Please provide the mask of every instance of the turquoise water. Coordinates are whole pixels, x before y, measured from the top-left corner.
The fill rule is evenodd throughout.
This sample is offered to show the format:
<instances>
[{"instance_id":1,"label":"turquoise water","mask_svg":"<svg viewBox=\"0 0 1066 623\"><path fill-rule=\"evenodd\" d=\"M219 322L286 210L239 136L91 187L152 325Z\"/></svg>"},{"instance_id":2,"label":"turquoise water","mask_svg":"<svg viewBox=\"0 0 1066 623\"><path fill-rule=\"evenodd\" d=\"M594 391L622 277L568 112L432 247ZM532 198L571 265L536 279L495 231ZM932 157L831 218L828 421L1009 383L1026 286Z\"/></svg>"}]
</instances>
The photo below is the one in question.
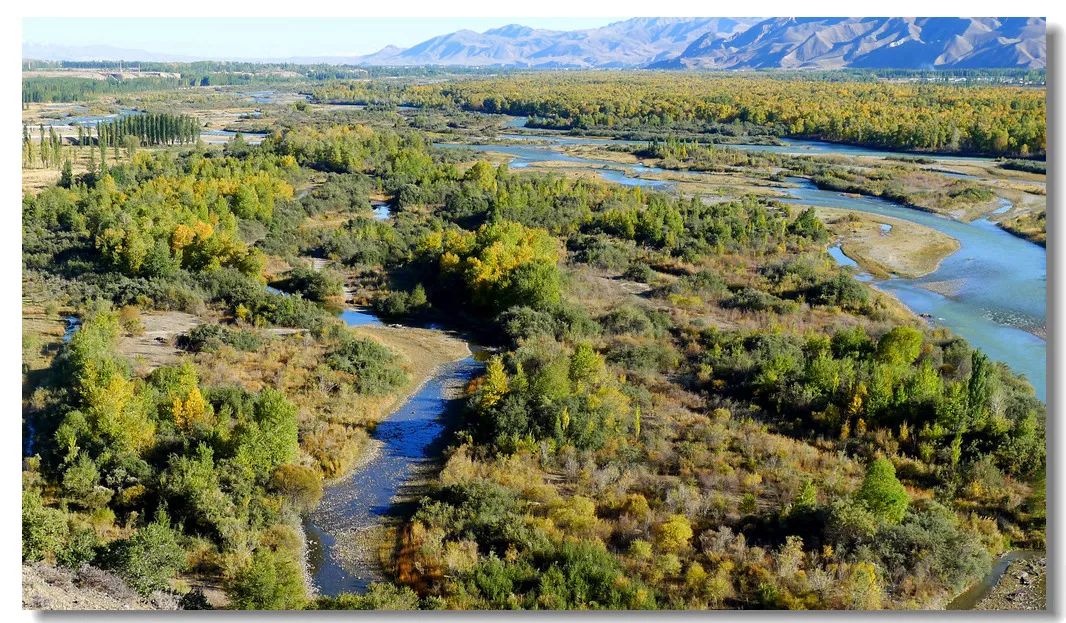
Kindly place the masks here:
<instances>
[{"instance_id":1,"label":"turquoise water","mask_svg":"<svg viewBox=\"0 0 1066 623\"><path fill-rule=\"evenodd\" d=\"M847 268L859 269L859 265L856 261L846 255L839 244L828 247L827 251L828 253L838 265Z\"/></svg>"},{"instance_id":2,"label":"turquoise water","mask_svg":"<svg viewBox=\"0 0 1066 623\"><path fill-rule=\"evenodd\" d=\"M1046 398L1046 340L1032 332L1043 334L1046 326L1046 250L1040 246L1010 234L986 219L965 223L907 207L885 200L817 189L809 180L792 178L800 187L787 189L794 203L855 210L902 219L932 228L947 234L959 241L960 249L946 258L934 273L916 279L896 278L874 282L877 287L894 295L916 313L927 314L937 323L947 327L996 360L1004 362L1031 382L1041 400Z\"/></svg>"},{"instance_id":3,"label":"turquoise water","mask_svg":"<svg viewBox=\"0 0 1066 623\"><path fill-rule=\"evenodd\" d=\"M782 145L754 145L742 144L730 146L749 151L757 151L797 155L819 155L862 156L888 158L913 158L917 157L934 159L940 161L961 161L991 164L996 162L994 158L974 156L966 156L946 154L931 154L903 152L818 141L781 138Z\"/></svg>"},{"instance_id":4,"label":"turquoise water","mask_svg":"<svg viewBox=\"0 0 1066 623\"><path fill-rule=\"evenodd\" d=\"M98 115L71 116L50 120L40 125L47 126L77 126L94 127L100 123L107 122L120 118L144 114L144 111L127 108L120 108L116 114Z\"/></svg>"},{"instance_id":5,"label":"turquoise water","mask_svg":"<svg viewBox=\"0 0 1066 623\"><path fill-rule=\"evenodd\" d=\"M733 148L748 151L775 153L793 155L820 155L859 156L885 158L927 158L939 161L951 161L987 164L995 164L997 159L988 157L940 154L911 153L811 140L780 138L778 145L752 144L723 144L718 146L724 149ZM539 141L560 145L645 145L648 141L642 141L559 135L554 135L549 132L536 134L504 133L499 138L514 140ZM964 178L973 177L966 174L951 171L949 175ZM508 124L512 128L520 128L524 126Z\"/></svg>"},{"instance_id":6,"label":"turquoise water","mask_svg":"<svg viewBox=\"0 0 1066 623\"><path fill-rule=\"evenodd\" d=\"M1007 232L985 218L965 223L884 200L818 189L809 180L794 178L795 187L786 189L794 203L855 210L906 220L943 232L959 241L961 249L945 259L934 273L915 279L894 278L875 282L875 286L895 296L916 313L928 315L932 321L947 327L987 353L992 359L1006 363L1014 371L1025 376L1033 385L1040 400L1046 400L1046 340L1040 336L1046 333L1046 249ZM617 169L617 163L581 158L560 152L553 147L568 145L626 145L633 141L557 136L537 136L508 134L503 137L545 141L544 145L515 145L481 144L466 147L512 155L513 167L529 166L532 162L561 161L588 164L606 180L629 185L637 184L668 191L670 183L632 177ZM784 146L735 146L750 150L829 155L887 156L904 154L815 141L786 140ZM989 158L950 157L943 159L993 162ZM637 166L627 169L635 175L653 168ZM1002 204L997 212L1011 210L1009 203Z\"/></svg>"}]
</instances>

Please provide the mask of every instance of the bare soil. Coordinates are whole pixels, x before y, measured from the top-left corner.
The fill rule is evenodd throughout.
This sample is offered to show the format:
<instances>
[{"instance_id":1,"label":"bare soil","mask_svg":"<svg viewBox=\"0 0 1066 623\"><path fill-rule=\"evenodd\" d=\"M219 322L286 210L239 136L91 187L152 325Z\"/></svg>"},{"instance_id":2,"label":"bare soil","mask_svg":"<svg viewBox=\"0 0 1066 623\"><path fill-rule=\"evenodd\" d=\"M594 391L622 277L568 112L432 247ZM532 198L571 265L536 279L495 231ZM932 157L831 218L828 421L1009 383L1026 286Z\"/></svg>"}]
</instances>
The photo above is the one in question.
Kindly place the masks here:
<instances>
[{"instance_id":1,"label":"bare soil","mask_svg":"<svg viewBox=\"0 0 1066 623\"><path fill-rule=\"evenodd\" d=\"M117 350L132 361L138 373L143 375L159 367L176 363L184 352L176 347L176 337L205 321L189 313L169 311L170 312L152 312L141 314L141 321L145 327L142 335L120 337Z\"/></svg>"},{"instance_id":2,"label":"bare soil","mask_svg":"<svg viewBox=\"0 0 1066 623\"><path fill-rule=\"evenodd\" d=\"M23 608L31 610L51 610L74 611L97 610L178 610L178 599L172 594L157 592L147 599L143 598L126 584L122 579L111 573L87 565L75 571L50 565L43 562L24 564L22 568Z\"/></svg>"}]
</instances>

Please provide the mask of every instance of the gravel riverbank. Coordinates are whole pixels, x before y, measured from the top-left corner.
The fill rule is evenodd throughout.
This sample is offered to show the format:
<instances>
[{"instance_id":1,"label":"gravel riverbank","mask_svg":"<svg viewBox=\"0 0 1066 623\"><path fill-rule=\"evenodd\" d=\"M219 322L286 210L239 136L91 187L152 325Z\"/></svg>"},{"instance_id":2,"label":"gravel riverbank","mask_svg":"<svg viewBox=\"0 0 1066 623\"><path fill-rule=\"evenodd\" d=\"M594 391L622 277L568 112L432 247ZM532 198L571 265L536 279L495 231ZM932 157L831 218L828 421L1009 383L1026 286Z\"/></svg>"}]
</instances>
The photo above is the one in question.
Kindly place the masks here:
<instances>
[{"instance_id":1,"label":"gravel riverbank","mask_svg":"<svg viewBox=\"0 0 1066 623\"><path fill-rule=\"evenodd\" d=\"M1046 610L1046 556L1012 561L1000 581L985 598L976 605L976 610L1030 610L1035 611Z\"/></svg>"}]
</instances>

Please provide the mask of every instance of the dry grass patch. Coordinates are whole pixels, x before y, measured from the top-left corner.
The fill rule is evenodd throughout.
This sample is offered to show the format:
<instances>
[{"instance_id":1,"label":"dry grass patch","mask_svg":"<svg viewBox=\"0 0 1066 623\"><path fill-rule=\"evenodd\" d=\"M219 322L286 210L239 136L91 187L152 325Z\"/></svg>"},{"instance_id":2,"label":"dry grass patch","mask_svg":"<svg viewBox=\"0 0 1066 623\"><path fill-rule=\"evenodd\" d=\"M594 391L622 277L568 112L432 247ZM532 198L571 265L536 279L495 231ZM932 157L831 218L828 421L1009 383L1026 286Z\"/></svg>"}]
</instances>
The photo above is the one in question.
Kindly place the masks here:
<instances>
[{"instance_id":1,"label":"dry grass patch","mask_svg":"<svg viewBox=\"0 0 1066 623\"><path fill-rule=\"evenodd\" d=\"M209 386L237 385L253 392L272 387L282 391L299 409L301 447L304 451L306 464L318 466L328 479L350 472L370 451L369 431L407 398L442 365L468 355L470 351L464 341L439 331L412 327L353 327L352 333L378 341L396 354L409 380L398 392L377 396L359 394L351 385L349 376L330 367L325 362L332 347L305 333L279 335L256 352L243 352L230 348L197 355L202 381Z\"/></svg>"},{"instance_id":2,"label":"dry grass patch","mask_svg":"<svg viewBox=\"0 0 1066 623\"><path fill-rule=\"evenodd\" d=\"M188 313L172 311L160 311L143 313L132 319L133 323L140 322L140 327L119 338L116 350L132 362L137 373L143 375L159 367L177 363L184 353L176 347L176 337L203 323L203 319Z\"/></svg>"}]
</instances>

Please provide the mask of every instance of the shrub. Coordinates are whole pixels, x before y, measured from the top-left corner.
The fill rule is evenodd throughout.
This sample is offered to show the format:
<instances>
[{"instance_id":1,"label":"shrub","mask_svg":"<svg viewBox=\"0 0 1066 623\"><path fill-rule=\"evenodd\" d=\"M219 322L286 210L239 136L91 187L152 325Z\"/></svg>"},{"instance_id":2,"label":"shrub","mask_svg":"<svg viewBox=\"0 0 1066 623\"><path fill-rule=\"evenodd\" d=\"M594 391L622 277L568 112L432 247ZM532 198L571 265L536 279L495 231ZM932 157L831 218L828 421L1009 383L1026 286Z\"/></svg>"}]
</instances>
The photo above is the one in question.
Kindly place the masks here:
<instances>
[{"instance_id":1,"label":"shrub","mask_svg":"<svg viewBox=\"0 0 1066 623\"><path fill-rule=\"evenodd\" d=\"M658 327L646 311L631 305L617 307L598 320L606 333L614 335L629 334L644 336L657 335ZM655 320L662 320L657 316Z\"/></svg>"},{"instance_id":2,"label":"shrub","mask_svg":"<svg viewBox=\"0 0 1066 623\"><path fill-rule=\"evenodd\" d=\"M223 346L229 346L241 351L252 352L259 350L265 341L262 335L254 331L248 330L235 330L222 325L211 323L204 323L197 326L178 338L178 347L195 352L215 352Z\"/></svg>"},{"instance_id":3,"label":"shrub","mask_svg":"<svg viewBox=\"0 0 1066 623\"><path fill-rule=\"evenodd\" d=\"M383 582L375 582L370 584L365 594L356 594L346 593L333 597L320 596L312 606L319 610L373 610L398 611L417 610L419 605L419 597L411 588Z\"/></svg>"},{"instance_id":4,"label":"shrub","mask_svg":"<svg viewBox=\"0 0 1066 623\"><path fill-rule=\"evenodd\" d=\"M812 303L824 305L835 305L847 309L861 309L869 300L869 295L863 285L846 273L840 272L835 276L810 288L808 295Z\"/></svg>"},{"instance_id":5,"label":"shrub","mask_svg":"<svg viewBox=\"0 0 1066 623\"><path fill-rule=\"evenodd\" d=\"M235 608L246 610L289 610L301 608L306 599L306 595L301 565L289 555L262 547L257 549L251 558L232 573L226 584L226 591Z\"/></svg>"},{"instance_id":6,"label":"shrub","mask_svg":"<svg viewBox=\"0 0 1066 623\"><path fill-rule=\"evenodd\" d=\"M353 375L355 379L352 384L357 392L368 395L383 395L406 383L408 379L407 375L399 365L394 354L385 347L370 339L352 337L344 339L341 343L327 358L327 362L332 368Z\"/></svg>"},{"instance_id":7,"label":"shrub","mask_svg":"<svg viewBox=\"0 0 1066 623\"><path fill-rule=\"evenodd\" d=\"M987 572L991 563L991 556L978 537L963 528L953 511L936 502L923 500L908 511L902 522L879 533L876 544L883 568L899 576L900 581L909 576L914 577L918 569L930 573L951 593L957 593Z\"/></svg>"},{"instance_id":8,"label":"shrub","mask_svg":"<svg viewBox=\"0 0 1066 623\"><path fill-rule=\"evenodd\" d=\"M628 269L630 265L630 259L635 251L635 245L630 241L623 241L602 237L594 237L582 241L582 245L577 254L579 261L601 269L613 271L620 271Z\"/></svg>"},{"instance_id":9,"label":"shrub","mask_svg":"<svg viewBox=\"0 0 1066 623\"><path fill-rule=\"evenodd\" d=\"M653 372L664 372L676 368L680 362L680 356L671 344L659 342L651 342L635 344L628 342L620 342L611 346L607 354L607 359L612 363L617 364L634 371Z\"/></svg>"},{"instance_id":10,"label":"shrub","mask_svg":"<svg viewBox=\"0 0 1066 623\"><path fill-rule=\"evenodd\" d=\"M91 563L95 558L101 545L101 541L93 527L88 525L74 528L70 530L69 538L63 547L56 555L56 559L59 564L72 569L79 569L82 565Z\"/></svg>"},{"instance_id":11,"label":"shrub","mask_svg":"<svg viewBox=\"0 0 1066 623\"><path fill-rule=\"evenodd\" d=\"M271 479L271 487L275 490L292 500L297 509L303 511L312 509L317 505L323 494L323 487L322 476L317 470L293 464L283 464L276 469Z\"/></svg>"},{"instance_id":12,"label":"shrub","mask_svg":"<svg viewBox=\"0 0 1066 623\"><path fill-rule=\"evenodd\" d=\"M667 520L657 525L655 529L656 544L665 551L676 551L687 548L694 534L688 519L683 515L675 514L670 516Z\"/></svg>"},{"instance_id":13,"label":"shrub","mask_svg":"<svg viewBox=\"0 0 1066 623\"><path fill-rule=\"evenodd\" d=\"M1046 174L1047 168L1045 161L1025 160L1007 160L998 164L1001 168L1041 174Z\"/></svg>"},{"instance_id":14,"label":"shrub","mask_svg":"<svg viewBox=\"0 0 1066 623\"><path fill-rule=\"evenodd\" d=\"M785 301L769 293L746 287L736 292L722 303L723 307L739 309L747 311L763 311L772 310L778 313L787 313L795 310L796 304L791 301Z\"/></svg>"},{"instance_id":15,"label":"shrub","mask_svg":"<svg viewBox=\"0 0 1066 623\"><path fill-rule=\"evenodd\" d=\"M505 311L497 317L497 322L511 341L516 344L519 340L528 339L535 335L543 335L558 337L559 328L555 318L551 313L523 306L516 306Z\"/></svg>"},{"instance_id":16,"label":"shrub","mask_svg":"<svg viewBox=\"0 0 1066 623\"><path fill-rule=\"evenodd\" d=\"M25 490L22 499L22 556L24 563L40 560L55 554L65 542L68 534L67 522L64 511L44 506L40 494L33 490Z\"/></svg>"},{"instance_id":17,"label":"shrub","mask_svg":"<svg viewBox=\"0 0 1066 623\"><path fill-rule=\"evenodd\" d=\"M109 554L110 566L141 594L146 596L155 591L167 588L169 580L185 568L186 561L185 552L180 546L165 514L161 514L156 520L136 531L131 537L112 544Z\"/></svg>"},{"instance_id":18,"label":"shrub","mask_svg":"<svg viewBox=\"0 0 1066 623\"><path fill-rule=\"evenodd\" d=\"M791 234L818 242L822 241L828 238L828 233L823 223L817 217L813 208L807 208L788 226L788 230Z\"/></svg>"},{"instance_id":19,"label":"shrub","mask_svg":"<svg viewBox=\"0 0 1066 623\"><path fill-rule=\"evenodd\" d=\"M384 316L401 316L415 314L425 310L428 306L428 301L425 289L420 283L410 292L402 291L393 291L373 300L373 307L375 311Z\"/></svg>"},{"instance_id":20,"label":"shrub","mask_svg":"<svg viewBox=\"0 0 1066 623\"><path fill-rule=\"evenodd\" d=\"M655 275L654 271L647 263L639 261L633 261L623 274L623 277L629 280L644 283L649 283Z\"/></svg>"},{"instance_id":21,"label":"shrub","mask_svg":"<svg viewBox=\"0 0 1066 623\"><path fill-rule=\"evenodd\" d=\"M303 298L318 302L324 302L332 298L343 296L343 283L341 277L327 270L318 270L302 266L295 266L275 285L286 292L300 294Z\"/></svg>"}]
</instances>

